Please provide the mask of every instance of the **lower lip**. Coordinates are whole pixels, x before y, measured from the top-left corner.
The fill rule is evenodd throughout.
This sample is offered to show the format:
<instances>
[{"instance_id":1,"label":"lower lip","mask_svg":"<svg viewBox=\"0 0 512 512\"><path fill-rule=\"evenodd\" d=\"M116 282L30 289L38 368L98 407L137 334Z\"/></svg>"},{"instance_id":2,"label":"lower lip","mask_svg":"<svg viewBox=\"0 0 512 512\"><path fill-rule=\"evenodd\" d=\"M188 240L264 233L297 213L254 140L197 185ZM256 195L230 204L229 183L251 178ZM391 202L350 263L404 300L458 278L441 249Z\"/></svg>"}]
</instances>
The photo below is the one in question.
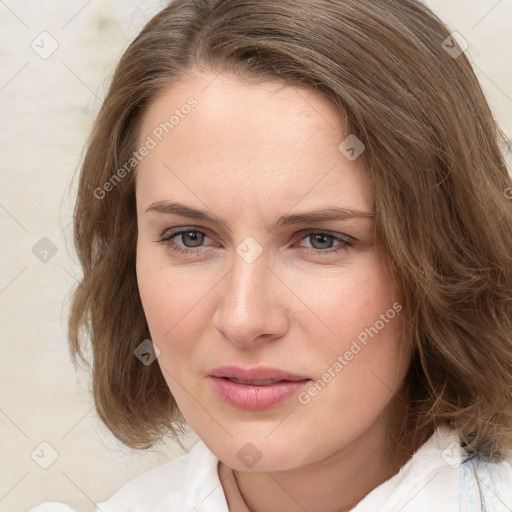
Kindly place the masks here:
<instances>
[{"instance_id":1,"label":"lower lip","mask_svg":"<svg viewBox=\"0 0 512 512\"><path fill-rule=\"evenodd\" d=\"M298 381L283 381L268 385L248 385L235 383L224 378L209 376L208 377L214 389L221 398L231 406L246 410L264 410L272 407L299 393L310 381L309 379Z\"/></svg>"}]
</instances>

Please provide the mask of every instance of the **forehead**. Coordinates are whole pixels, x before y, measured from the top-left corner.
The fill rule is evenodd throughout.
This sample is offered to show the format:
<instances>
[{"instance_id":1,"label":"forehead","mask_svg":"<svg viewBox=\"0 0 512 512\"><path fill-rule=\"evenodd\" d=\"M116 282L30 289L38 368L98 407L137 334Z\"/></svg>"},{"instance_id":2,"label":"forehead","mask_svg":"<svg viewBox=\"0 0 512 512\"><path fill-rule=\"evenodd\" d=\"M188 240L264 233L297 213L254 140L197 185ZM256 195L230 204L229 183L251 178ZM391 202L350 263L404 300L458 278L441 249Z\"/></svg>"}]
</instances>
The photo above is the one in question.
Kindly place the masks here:
<instances>
[{"instance_id":1,"label":"forehead","mask_svg":"<svg viewBox=\"0 0 512 512\"><path fill-rule=\"evenodd\" d=\"M286 192L297 198L312 199L316 195L307 191L314 186L316 194L329 192L336 200L336 193L351 196L355 207L371 209L372 200L360 161L350 161L339 150L340 143L347 137L340 114L331 102L310 88L290 86L279 80L257 84L245 83L230 75L199 73L169 87L154 100L144 115L139 136L139 146L151 138L154 146L139 164L137 172L138 194L153 190L171 190L177 179L186 177L186 182L192 190L221 189L226 196L237 197L241 194L268 196L272 193ZM181 189L184 183L175 183Z\"/></svg>"}]
</instances>

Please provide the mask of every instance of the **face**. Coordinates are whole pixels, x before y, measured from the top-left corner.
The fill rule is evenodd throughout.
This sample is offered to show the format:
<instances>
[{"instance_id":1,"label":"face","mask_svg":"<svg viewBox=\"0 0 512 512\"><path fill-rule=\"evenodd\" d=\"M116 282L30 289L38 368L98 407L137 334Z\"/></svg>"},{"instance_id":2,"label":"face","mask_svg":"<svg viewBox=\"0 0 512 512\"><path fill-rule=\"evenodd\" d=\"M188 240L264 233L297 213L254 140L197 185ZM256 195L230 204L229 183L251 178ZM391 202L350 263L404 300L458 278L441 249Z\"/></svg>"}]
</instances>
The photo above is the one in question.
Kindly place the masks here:
<instances>
[{"instance_id":1,"label":"face","mask_svg":"<svg viewBox=\"0 0 512 512\"><path fill-rule=\"evenodd\" d=\"M379 423L410 362L409 349L398 342L400 303L374 246L374 200L360 160L339 144L347 138L339 112L324 98L313 90L288 86L278 81L253 86L229 76L200 73L169 88L152 103L143 120L139 143L149 148L137 169L136 193L138 222L137 271L140 294L153 341L160 351L157 361L179 407L190 426L220 459L238 470L285 470L318 462L343 449Z\"/></svg>"}]
</instances>

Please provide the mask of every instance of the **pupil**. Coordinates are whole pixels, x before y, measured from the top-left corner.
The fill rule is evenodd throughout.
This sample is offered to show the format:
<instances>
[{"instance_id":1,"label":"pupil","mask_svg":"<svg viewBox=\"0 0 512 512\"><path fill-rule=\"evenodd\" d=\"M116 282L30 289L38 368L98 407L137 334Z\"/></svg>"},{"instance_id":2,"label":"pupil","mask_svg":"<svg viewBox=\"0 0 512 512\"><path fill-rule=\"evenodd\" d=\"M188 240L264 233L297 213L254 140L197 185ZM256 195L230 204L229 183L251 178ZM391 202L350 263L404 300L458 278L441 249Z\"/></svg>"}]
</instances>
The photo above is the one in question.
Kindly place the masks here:
<instances>
[{"instance_id":1,"label":"pupil","mask_svg":"<svg viewBox=\"0 0 512 512\"><path fill-rule=\"evenodd\" d=\"M187 236L191 239L192 243L193 244L189 245L185 243L186 246L192 247L196 247L201 245L203 241L204 237L204 235L205 234L192 231L183 234L183 241L184 243Z\"/></svg>"},{"instance_id":2,"label":"pupil","mask_svg":"<svg viewBox=\"0 0 512 512\"><path fill-rule=\"evenodd\" d=\"M330 248L332 245L332 237L329 235L315 234L317 235L312 235L312 238L315 242L311 244L314 248L321 249ZM321 246L322 247L315 247L315 243L319 242Z\"/></svg>"}]
</instances>

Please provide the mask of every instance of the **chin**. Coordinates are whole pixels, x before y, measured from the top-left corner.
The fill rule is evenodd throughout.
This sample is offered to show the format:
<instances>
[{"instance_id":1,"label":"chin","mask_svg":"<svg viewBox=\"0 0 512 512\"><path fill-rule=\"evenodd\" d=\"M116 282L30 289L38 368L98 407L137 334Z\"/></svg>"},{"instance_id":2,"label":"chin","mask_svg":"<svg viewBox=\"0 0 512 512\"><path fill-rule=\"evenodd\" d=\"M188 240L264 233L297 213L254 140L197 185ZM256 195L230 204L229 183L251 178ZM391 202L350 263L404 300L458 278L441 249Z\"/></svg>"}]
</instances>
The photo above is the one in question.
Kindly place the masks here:
<instances>
[{"instance_id":1,"label":"chin","mask_svg":"<svg viewBox=\"0 0 512 512\"><path fill-rule=\"evenodd\" d=\"M307 464L311 454L303 451L304 444L300 441L290 441L286 442L283 438L265 439L268 433L266 430L261 436L236 436L219 445L218 438L211 443L208 439L203 440L215 455L227 465L236 470L243 472L269 472L290 470Z\"/></svg>"}]
</instances>

